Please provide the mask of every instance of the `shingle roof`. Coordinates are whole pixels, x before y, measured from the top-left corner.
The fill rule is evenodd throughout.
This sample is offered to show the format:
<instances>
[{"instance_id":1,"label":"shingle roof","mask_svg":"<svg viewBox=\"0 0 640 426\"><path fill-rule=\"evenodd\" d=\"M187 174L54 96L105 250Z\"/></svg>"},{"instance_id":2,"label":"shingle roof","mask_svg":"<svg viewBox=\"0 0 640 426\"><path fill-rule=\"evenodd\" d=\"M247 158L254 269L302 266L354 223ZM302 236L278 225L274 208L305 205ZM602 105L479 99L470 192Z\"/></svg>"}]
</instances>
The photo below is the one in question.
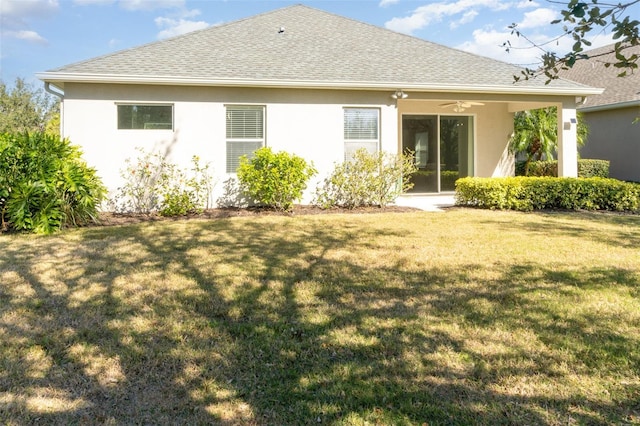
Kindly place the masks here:
<instances>
[{"instance_id":1,"label":"shingle roof","mask_svg":"<svg viewBox=\"0 0 640 426\"><path fill-rule=\"evenodd\" d=\"M604 92L599 95L590 95L580 109L585 109L633 103L640 104L640 71L636 70L624 77L617 77L621 70L612 66L606 68L604 63L611 63L616 61L614 53L607 53L613 50L613 44L584 52L589 55L590 59L577 61L571 69L560 71L559 76L587 85L605 88ZM626 56L635 53L640 55L640 45L630 47L624 50Z\"/></svg>"},{"instance_id":2,"label":"shingle roof","mask_svg":"<svg viewBox=\"0 0 640 426\"><path fill-rule=\"evenodd\" d=\"M43 73L38 77L48 81L82 75L102 76L112 78L134 76L140 78L188 81L215 81L256 82L263 81L296 83L304 86L311 82L340 83L344 86L366 83L401 88L425 86L460 87L496 87L512 90L517 87L526 90L536 88L548 92L560 89L580 91L586 87L573 82L557 80L546 86L543 79L535 79L514 84L513 76L520 74L521 68L501 62L450 48L298 4L241 20L65 66Z\"/></svg>"}]
</instances>

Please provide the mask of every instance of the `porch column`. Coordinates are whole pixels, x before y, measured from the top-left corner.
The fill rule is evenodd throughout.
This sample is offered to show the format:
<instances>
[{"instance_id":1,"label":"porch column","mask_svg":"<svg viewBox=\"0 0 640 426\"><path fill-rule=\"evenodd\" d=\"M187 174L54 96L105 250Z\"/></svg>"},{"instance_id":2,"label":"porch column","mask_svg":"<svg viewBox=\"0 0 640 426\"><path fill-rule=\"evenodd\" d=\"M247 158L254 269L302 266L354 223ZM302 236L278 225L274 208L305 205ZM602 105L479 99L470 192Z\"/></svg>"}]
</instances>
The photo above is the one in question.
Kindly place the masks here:
<instances>
[{"instance_id":1,"label":"porch column","mask_svg":"<svg viewBox=\"0 0 640 426\"><path fill-rule=\"evenodd\" d=\"M577 177L577 122L576 115L575 100L565 101L558 108L558 177Z\"/></svg>"}]
</instances>

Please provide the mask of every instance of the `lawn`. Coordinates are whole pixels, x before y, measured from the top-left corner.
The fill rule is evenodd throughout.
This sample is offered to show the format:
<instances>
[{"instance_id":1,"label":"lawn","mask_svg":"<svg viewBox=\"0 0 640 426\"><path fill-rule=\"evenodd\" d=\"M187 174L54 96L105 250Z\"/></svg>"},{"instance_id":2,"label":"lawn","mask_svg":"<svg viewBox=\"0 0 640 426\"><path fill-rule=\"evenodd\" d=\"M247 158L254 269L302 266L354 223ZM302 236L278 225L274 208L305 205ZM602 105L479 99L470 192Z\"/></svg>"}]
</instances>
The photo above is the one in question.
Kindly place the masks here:
<instances>
[{"instance_id":1,"label":"lawn","mask_svg":"<svg viewBox=\"0 0 640 426\"><path fill-rule=\"evenodd\" d=\"M269 424L394 425L485 424L640 424L640 216L587 213L524 213L453 209L443 213L396 213L302 216L269 216L162 222L71 230L55 236L2 235L0 243L0 424Z\"/></svg>"}]
</instances>

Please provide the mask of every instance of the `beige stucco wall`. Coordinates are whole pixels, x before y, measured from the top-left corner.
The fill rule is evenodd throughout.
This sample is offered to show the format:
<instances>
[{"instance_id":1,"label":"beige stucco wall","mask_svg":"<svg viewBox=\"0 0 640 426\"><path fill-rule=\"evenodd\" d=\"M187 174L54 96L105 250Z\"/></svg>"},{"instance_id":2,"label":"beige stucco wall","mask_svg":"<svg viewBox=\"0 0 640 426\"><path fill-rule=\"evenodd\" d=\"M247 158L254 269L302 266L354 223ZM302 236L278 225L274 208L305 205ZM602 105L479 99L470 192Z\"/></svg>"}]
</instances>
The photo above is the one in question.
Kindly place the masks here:
<instances>
[{"instance_id":1,"label":"beige stucco wall","mask_svg":"<svg viewBox=\"0 0 640 426\"><path fill-rule=\"evenodd\" d=\"M343 132L343 108L348 107L374 107L380 109L380 135L382 150L395 153L399 151L402 113L418 114L457 115L439 106L445 101L462 99L482 101L484 105L470 108L459 115L475 116L475 155L474 168L476 176L505 176L513 174L513 159L506 149L513 127L513 111L517 109L517 102L535 102L547 104L558 99L509 95L464 95L429 93L409 93L409 98L397 102L390 97L392 91L364 91L235 88L65 83L63 134L83 149L85 158L90 165L96 168L109 189L114 190L123 184L120 174L126 158L138 158L137 148L165 153L172 162L188 168L192 156L197 155L205 162L210 163L217 178L215 199L222 195L223 183L234 175L225 174L225 104L253 104L266 106L266 144L276 151L285 150L312 161L320 173L309 184L303 202L311 202L316 185L332 170L334 164L343 160L344 151ZM117 130L117 102L134 103L168 103L174 105L174 130Z\"/></svg>"},{"instance_id":2,"label":"beige stucco wall","mask_svg":"<svg viewBox=\"0 0 640 426\"><path fill-rule=\"evenodd\" d=\"M343 160L343 107L374 107L380 109L380 125L381 149L396 152L397 118L395 103L386 92L225 88L117 85L65 84L65 90L63 135L82 147L88 163L96 168L106 184L112 191L122 184L120 173L125 159L138 157L137 147L168 154L170 160L186 167L194 154L200 156L203 162L210 163L217 177L215 200L222 194L223 182L234 175L225 174L226 149L225 126L225 104L253 104L266 106L266 145L277 151L282 150L293 153L313 162L319 173L309 185L304 201L310 202L318 182L329 173L335 163ZM117 103L121 102L158 103L170 103L174 105L174 130L117 130Z\"/></svg>"},{"instance_id":3,"label":"beige stucco wall","mask_svg":"<svg viewBox=\"0 0 640 426\"><path fill-rule=\"evenodd\" d=\"M580 149L581 158L605 159L610 161L610 176L622 180L640 181L640 122L634 124L634 120L640 116L640 106L615 109L584 113L584 118L590 129L590 133L585 146Z\"/></svg>"}]
</instances>

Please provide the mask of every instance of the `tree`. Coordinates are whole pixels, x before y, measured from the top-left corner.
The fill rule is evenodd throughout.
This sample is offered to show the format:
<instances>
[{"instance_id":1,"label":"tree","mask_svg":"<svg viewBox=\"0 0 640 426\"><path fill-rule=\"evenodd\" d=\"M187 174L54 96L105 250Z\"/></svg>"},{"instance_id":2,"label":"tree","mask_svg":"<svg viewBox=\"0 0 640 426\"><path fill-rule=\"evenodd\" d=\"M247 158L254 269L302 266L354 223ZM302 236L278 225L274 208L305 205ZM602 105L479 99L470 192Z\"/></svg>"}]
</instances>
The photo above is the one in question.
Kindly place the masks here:
<instances>
[{"instance_id":1,"label":"tree","mask_svg":"<svg viewBox=\"0 0 640 426\"><path fill-rule=\"evenodd\" d=\"M640 3L640 0L629 0L617 3L600 3L596 0L571 0L567 3L551 0L546 0L550 3L565 5L561 12L562 18L551 22L555 25L563 23L563 30L560 36L543 44L536 44L525 36L517 27L515 23L510 26L513 35L524 38L530 43L531 47L541 50L541 68L534 70L528 68L522 71L522 75L513 77L516 81L525 80L540 75L546 76L548 84L552 79L557 79L559 70L571 68L577 61L591 58L588 54L584 52L584 48L592 45L587 36L598 30L611 32L615 41L611 49L599 56L615 53L615 62L605 62L606 67L612 66L620 70L619 76L623 76L638 69L640 59L639 55L626 50L630 47L640 45L640 21L625 15L629 8ZM569 52L563 55L558 55L545 47L564 37L570 37L575 41ZM508 52L511 47L511 43L507 42L503 44Z\"/></svg>"},{"instance_id":2,"label":"tree","mask_svg":"<svg viewBox=\"0 0 640 426\"><path fill-rule=\"evenodd\" d=\"M521 153L526 155L525 168L525 175L528 175L531 161L539 161L543 159L553 160L557 150L557 107L548 107L539 109L517 112L514 119L514 134L510 140L509 147L510 152L516 154ZM580 113L578 113L577 136L577 143L579 147L583 146L589 133L588 127L582 118Z\"/></svg>"},{"instance_id":3,"label":"tree","mask_svg":"<svg viewBox=\"0 0 640 426\"><path fill-rule=\"evenodd\" d=\"M0 133L44 132L47 128L47 124L59 114L59 101L46 93L41 89L34 89L21 78L17 78L12 88L7 87L4 82L0 81ZM59 133L59 130L55 129L55 123L49 126L52 133Z\"/></svg>"}]
</instances>

